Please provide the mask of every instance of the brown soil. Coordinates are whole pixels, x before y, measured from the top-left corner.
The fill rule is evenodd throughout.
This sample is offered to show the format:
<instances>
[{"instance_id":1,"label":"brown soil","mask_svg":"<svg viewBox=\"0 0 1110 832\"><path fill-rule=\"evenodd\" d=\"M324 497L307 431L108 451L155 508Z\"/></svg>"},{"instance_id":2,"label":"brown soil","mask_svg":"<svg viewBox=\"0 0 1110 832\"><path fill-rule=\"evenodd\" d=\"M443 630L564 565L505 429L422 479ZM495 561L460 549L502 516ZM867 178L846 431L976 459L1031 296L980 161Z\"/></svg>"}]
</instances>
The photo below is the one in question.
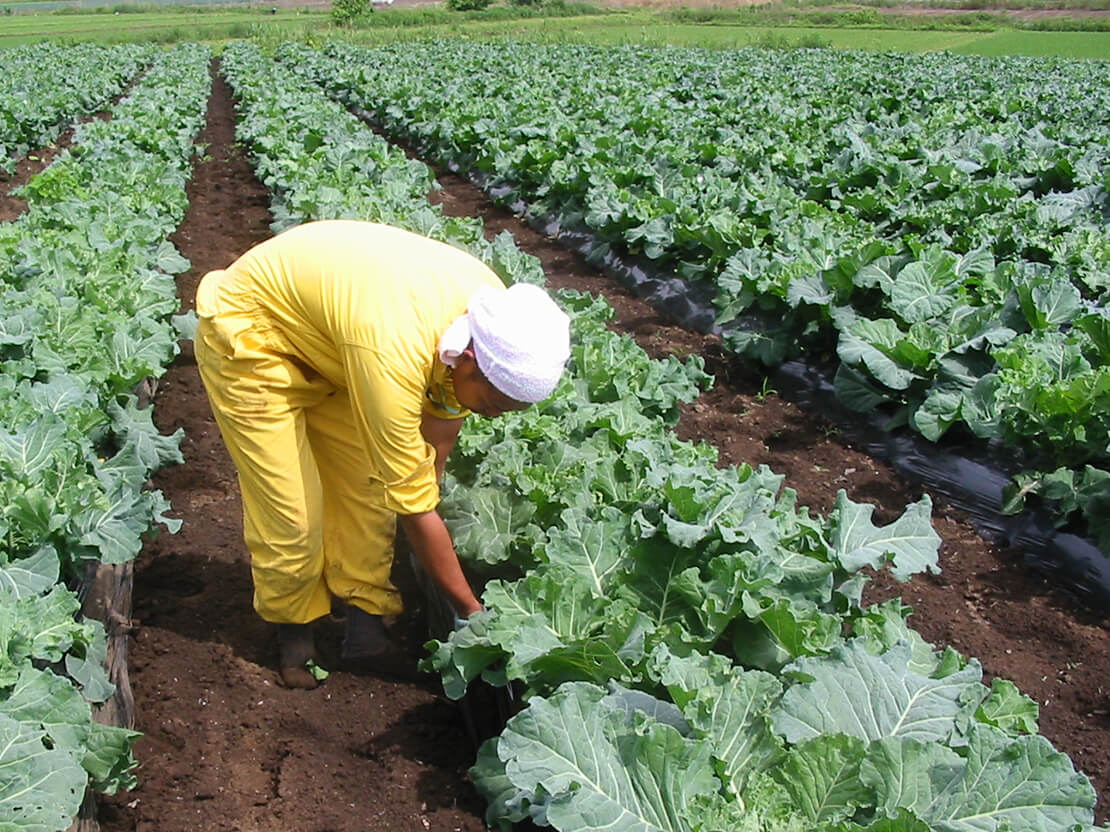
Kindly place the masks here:
<instances>
[{"instance_id":1,"label":"brown soil","mask_svg":"<svg viewBox=\"0 0 1110 832\"><path fill-rule=\"evenodd\" d=\"M65 131L56 143L20 159L11 174L0 172L0 222L7 222L14 219L26 210L26 201L13 194L16 190L26 184L47 166L61 150L69 144L73 131L70 129Z\"/></svg>"},{"instance_id":2,"label":"brown soil","mask_svg":"<svg viewBox=\"0 0 1110 832\"><path fill-rule=\"evenodd\" d=\"M184 523L181 533L152 539L136 565L134 605L137 621L130 667L142 737L135 748L141 764L138 789L101 800L100 819L104 832L363 832L367 830L482 830L484 806L465 776L474 754L457 710L434 686L405 685L335 673L315 691L286 690L277 683L272 633L251 610L250 579L242 543L236 478L211 417L187 344L157 391L156 420L165 433L184 427L186 464L162 470L154 479ZM1042 732L1096 781L1103 821L1110 801L1110 641L1106 626L1022 568L1020 553L987 545L954 510L938 503L934 519L943 541L942 575L897 586L879 579L870 593L870 601L900 593L918 611L911 621L928 640L980 658L988 674L1010 678L1041 703ZM631 333L652 355L703 353L718 376L717 388L686 408L679 434L708 441L721 448L722 462L768 463L817 511L829 511L838 488L878 505L877 518L887 522L919 494L881 465L839 442L835 427L810 417L776 395L761 395L762 377L725 359L713 339L683 331L484 198L479 190L447 175L436 198L450 214L483 216L490 235L508 228L523 248L542 258L551 284L605 293L619 313L618 329ZM194 266L179 282L184 307L189 308L197 279L269 235L266 194L233 138L233 113L227 87L217 78L207 128L199 139L208 149L189 188L190 210L174 240ZM424 639L421 599L403 565L397 571L409 607L394 630L409 645Z\"/></svg>"}]
</instances>

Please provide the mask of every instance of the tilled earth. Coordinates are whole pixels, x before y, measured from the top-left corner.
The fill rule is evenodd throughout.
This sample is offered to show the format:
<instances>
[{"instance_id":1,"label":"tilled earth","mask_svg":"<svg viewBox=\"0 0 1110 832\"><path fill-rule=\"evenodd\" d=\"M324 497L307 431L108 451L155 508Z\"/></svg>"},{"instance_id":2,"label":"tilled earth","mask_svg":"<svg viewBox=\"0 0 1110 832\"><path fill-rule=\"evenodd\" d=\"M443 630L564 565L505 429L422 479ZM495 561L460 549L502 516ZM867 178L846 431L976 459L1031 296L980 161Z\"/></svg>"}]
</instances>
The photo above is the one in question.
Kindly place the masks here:
<instances>
[{"instance_id":1,"label":"tilled earth","mask_svg":"<svg viewBox=\"0 0 1110 832\"><path fill-rule=\"evenodd\" d=\"M405 685L335 673L315 691L288 690L278 686L272 632L253 612L235 474L212 419L187 343L158 387L155 418L164 433L183 428L185 464L164 470L154 479L184 523L181 533L152 538L136 565L130 671L138 717L139 788L100 800L99 817L104 832L365 832L369 830L482 830L484 805L466 778L474 750L458 710L434 685ZM988 676L1009 677L1041 704L1041 731L1093 779L1100 794L1099 819L1104 823L1110 801L1110 640L1105 620L1027 570L1019 552L985 543L956 508L937 501L933 523L943 539L941 575L917 578L903 586L879 578L868 593L870 602L899 594L917 611L910 621L929 641L980 658ZM685 409L679 435L716 444L723 463L767 463L817 512L830 511L838 489L877 506L875 522L890 522L921 492L844 442L836 426L767 390L759 373L727 359L714 339L676 328L645 304L490 202L469 184L445 174L434 198L447 213L483 217L490 235L509 229L524 249L542 258L550 284L604 293L617 310L616 329L630 333L652 356L702 354L717 377L716 387ZM217 76L202 142L208 148L189 187L190 211L173 240L194 266L179 282L183 308L190 308L197 280L270 235L267 196L233 137L234 114L228 89ZM393 627L401 640L415 646L426 638L421 596L402 562L396 574L409 606ZM0 186L0 218L11 218L19 207ZM338 625L324 625L322 638L335 639ZM42 162L24 166L23 178Z\"/></svg>"}]
</instances>

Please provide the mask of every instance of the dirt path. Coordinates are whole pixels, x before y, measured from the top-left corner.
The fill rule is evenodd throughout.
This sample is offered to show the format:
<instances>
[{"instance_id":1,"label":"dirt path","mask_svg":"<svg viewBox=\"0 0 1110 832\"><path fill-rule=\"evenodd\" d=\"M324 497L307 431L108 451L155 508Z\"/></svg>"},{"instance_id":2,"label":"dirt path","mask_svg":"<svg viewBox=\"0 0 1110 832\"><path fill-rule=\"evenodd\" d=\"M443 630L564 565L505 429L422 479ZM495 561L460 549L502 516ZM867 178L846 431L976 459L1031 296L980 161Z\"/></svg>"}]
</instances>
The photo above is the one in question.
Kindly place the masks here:
<instances>
[{"instance_id":1,"label":"dirt path","mask_svg":"<svg viewBox=\"0 0 1110 832\"><path fill-rule=\"evenodd\" d=\"M164 433L184 427L186 464L162 471L154 483L171 501L184 529L151 542L136 565L135 614L140 623L132 647L131 676L143 738L138 745L140 788L102 801L101 821L104 832L363 832L367 830L482 830L484 806L464 777L474 755L455 706L429 689L335 674L317 691L289 691L277 686L270 631L252 612L234 472L219 440L189 351L181 354L159 387L155 417ZM871 601L901 592L919 613L910 620L928 639L982 659L988 674L1006 676L1042 703L1042 730L1097 782L1104 821L1110 799L1110 639L1106 628L1024 570L1019 553L986 545L955 512L939 504L934 519L943 540L943 576L916 580L907 587L875 586ZM722 461L770 464L816 511L829 511L838 488L846 488L853 499L877 502L876 519L886 523L919 495L884 467L838 442L837 431L760 387L763 379L725 359L713 340L672 327L648 307L487 201L479 191L449 175L436 198L448 213L484 216L490 235L508 228L523 248L542 258L551 284L605 292L619 312L619 328L632 333L652 355L705 353L719 385L685 410L681 436L706 439L722 449ZM175 240L194 267L180 282L187 307L199 277L269 235L266 195L233 139L233 113L227 87L217 79L203 140L209 147L190 187L191 209ZM395 627L408 643L423 641L421 601L404 569L397 573L410 607Z\"/></svg>"}]
</instances>

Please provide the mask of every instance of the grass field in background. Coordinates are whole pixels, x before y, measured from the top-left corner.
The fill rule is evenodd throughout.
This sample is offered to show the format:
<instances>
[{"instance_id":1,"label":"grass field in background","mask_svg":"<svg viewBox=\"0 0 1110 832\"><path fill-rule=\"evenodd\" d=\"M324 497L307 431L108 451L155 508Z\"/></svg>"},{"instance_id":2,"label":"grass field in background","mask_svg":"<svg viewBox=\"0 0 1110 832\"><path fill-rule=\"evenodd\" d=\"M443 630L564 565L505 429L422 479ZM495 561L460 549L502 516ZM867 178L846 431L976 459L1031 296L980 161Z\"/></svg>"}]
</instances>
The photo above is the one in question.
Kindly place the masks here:
<instances>
[{"instance_id":1,"label":"grass field in background","mask_svg":"<svg viewBox=\"0 0 1110 832\"><path fill-rule=\"evenodd\" d=\"M666 44L711 48L741 48L754 45L790 48L812 46L862 50L922 52L947 50L963 54L1048 56L1110 59L1110 32L1043 32L1007 29L988 31L771 26L673 24L660 13L635 11L617 15L489 21L475 20L398 28L383 26L387 16L396 12L386 10L374 26L343 34L353 40L368 43L388 42L403 38L464 36L490 38L503 37L561 42L570 41L608 45L629 44L660 45Z\"/></svg>"},{"instance_id":2,"label":"grass field in background","mask_svg":"<svg viewBox=\"0 0 1110 832\"><path fill-rule=\"evenodd\" d=\"M121 14L103 13L25 13L0 16L0 47L7 47L49 39L111 43L150 40L162 42L239 38L247 38L260 28L275 28L312 21L313 26L325 28L331 26L329 16L322 12L311 13L298 10L280 10L273 14L263 9L232 8L226 11L191 11L184 9Z\"/></svg>"},{"instance_id":3,"label":"grass field in background","mask_svg":"<svg viewBox=\"0 0 1110 832\"><path fill-rule=\"evenodd\" d=\"M122 14L86 12L0 14L0 48L48 39L112 42L143 40L170 42L181 40L219 41L254 37L266 41L340 36L363 43L380 43L413 38L465 36L483 38L507 37L548 41L574 41L601 44L679 45L712 48L739 48L755 45L787 48L806 47L918 52L947 50L962 54L1048 56L1110 60L1110 32L1047 32L1001 28L990 30L885 29L872 27L794 26L676 23L666 11L634 10L602 15L512 17L507 9L499 15L455 13L433 8L415 9L388 8L373 13L365 26L340 30L333 26L328 12L234 7L224 10L169 7L165 9Z\"/></svg>"},{"instance_id":4,"label":"grass field in background","mask_svg":"<svg viewBox=\"0 0 1110 832\"><path fill-rule=\"evenodd\" d=\"M630 15L625 19L578 19L551 21L524 21L492 27L469 27L466 31L491 36L501 36L558 41L577 41L605 45L633 44L654 45L666 44L711 48L740 48L756 45L787 47L820 46L869 50L928 51L950 49L971 44L986 33L836 29L824 28L666 24L642 13ZM1110 50L1110 36L1104 40Z\"/></svg>"},{"instance_id":5,"label":"grass field in background","mask_svg":"<svg viewBox=\"0 0 1110 832\"><path fill-rule=\"evenodd\" d=\"M975 54L989 56L1021 55L1037 57L1067 57L1087 59L1110 59L1110 32L1043 32L1003 30L991 33L982 33L981 37L968 44L958 47L951 47L952 51L962 54Z\"/></svg>"}]
</instances>

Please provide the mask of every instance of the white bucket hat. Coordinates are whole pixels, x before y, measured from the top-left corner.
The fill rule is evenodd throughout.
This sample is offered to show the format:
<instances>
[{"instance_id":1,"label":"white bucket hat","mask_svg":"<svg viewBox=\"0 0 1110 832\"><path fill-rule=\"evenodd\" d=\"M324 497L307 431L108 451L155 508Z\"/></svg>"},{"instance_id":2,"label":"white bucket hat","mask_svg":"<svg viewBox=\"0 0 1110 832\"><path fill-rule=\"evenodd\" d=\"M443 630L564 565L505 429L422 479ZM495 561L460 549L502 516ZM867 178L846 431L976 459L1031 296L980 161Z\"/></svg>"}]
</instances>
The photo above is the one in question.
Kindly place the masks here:
<instances>
[{"instance_id":1,"label":"white bucket hat","mask_svg":"<svg viewBox=\"0 0 1110 832\"><path fill-rule=\"evenodd\" d=\"M480 370L495 388L516 401L534 403L547 398L558 384L569 356L569 319L542 288L520 282L503 291L483 286L469 301L467 313L455 320L439 341L440 360L453 367L458 356L471 344Z\"/></svg>"}]
</instances>

